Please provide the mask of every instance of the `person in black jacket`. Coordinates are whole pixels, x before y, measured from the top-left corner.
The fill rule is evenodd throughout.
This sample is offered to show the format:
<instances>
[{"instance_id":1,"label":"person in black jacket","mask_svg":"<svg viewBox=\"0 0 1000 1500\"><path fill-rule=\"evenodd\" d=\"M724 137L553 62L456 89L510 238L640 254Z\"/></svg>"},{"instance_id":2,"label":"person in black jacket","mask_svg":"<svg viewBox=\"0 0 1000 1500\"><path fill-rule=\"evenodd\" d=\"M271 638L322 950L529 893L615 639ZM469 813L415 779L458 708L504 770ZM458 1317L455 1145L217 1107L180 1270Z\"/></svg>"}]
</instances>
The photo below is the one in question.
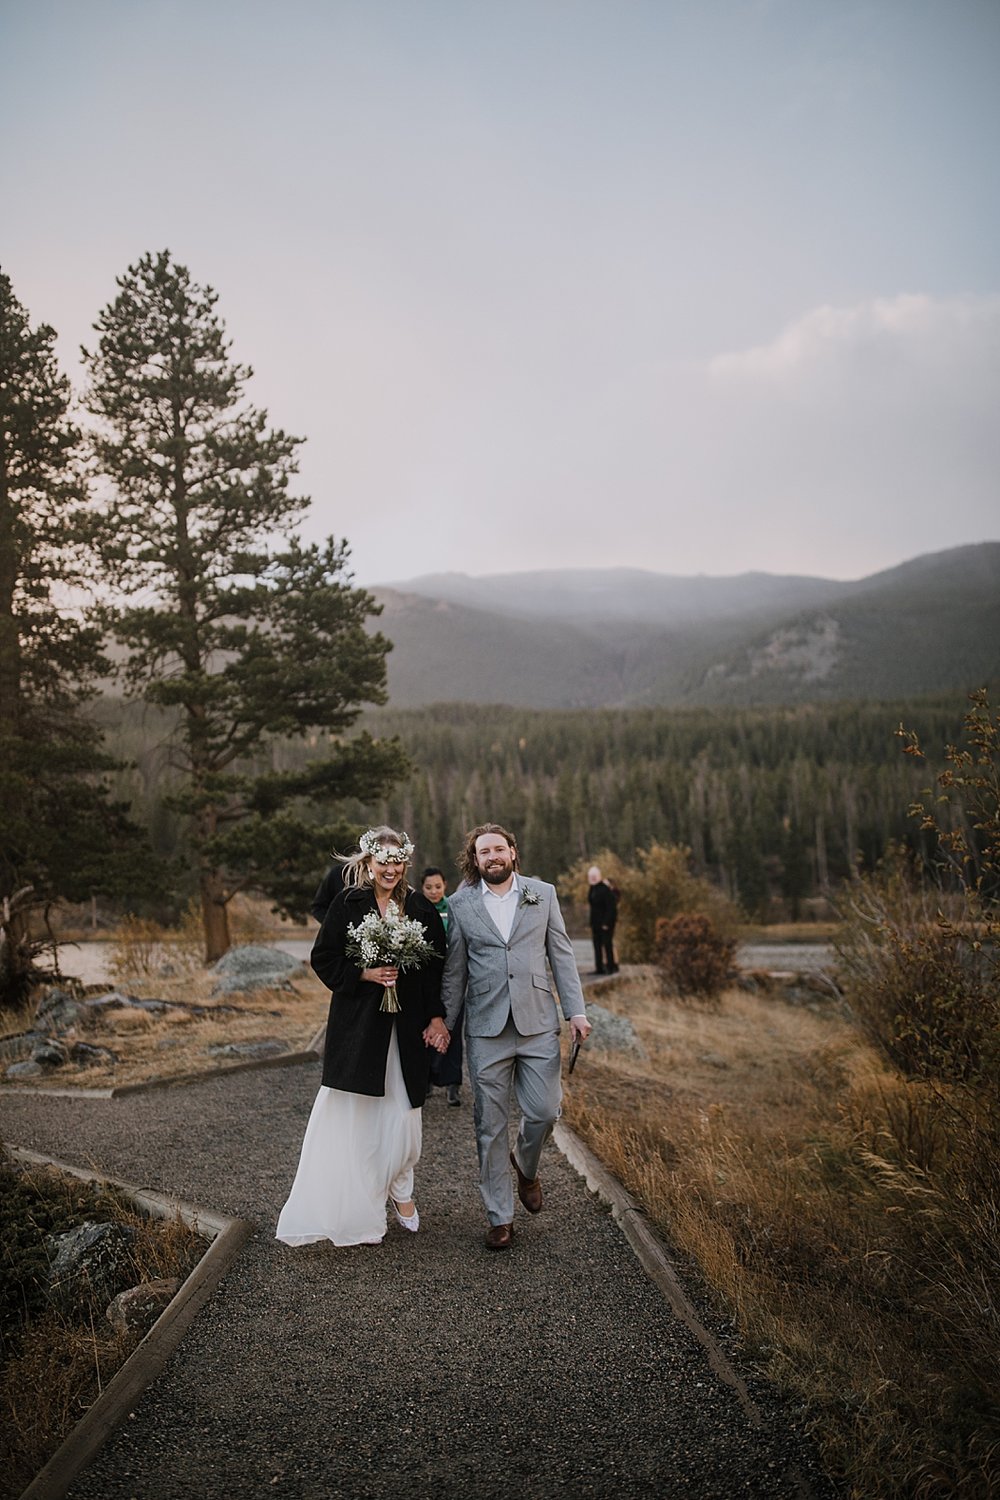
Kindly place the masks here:
<instances>
[{"instance_id":1,"label":"person in black jacket","mask_svg":"<svg viewBox=\"0 0 1000 1500\"><path fill-rule=\"evenodd\" d=\"M595 865L588 869L590 921L595 960L595 973L600 974L615 974L618 970L614 950L614 936L617 914L618 897L613 887L604 880L600 868Z\"/></svg>"},{"instance_id":2,"label":"person in black jacket","mask_svg":"<svg viewBox=\"0 0 1000 1500\"><path fill-rule=\"evenodd\" d=\"M310 905L310 913L321 925L334 900L344 888L344 862L337 857L324 874Z\"/></svg>"},{"instance_id":3,"label":"person in black jacket","mask_svg":"<svg viewBox=\"0 0 1000 1500\"><path fill-rule=\"evenodd\" d=\"M344 887L327 912L311 953L312 967L332 992L325 1043L322 1082L307 1127L293 1187L279 1219L276 1237L288 1244L303 1244L326 1238L338 1245L380 1242L386 1231L386 1203L391 1201L398 1223L414 1232L420 1225L413 1197L413 1170L421 1151L423 1105L428 1085L429 1051L422 1034L431 1020L444 1014L440 992L446 938L440 917L428 900L407 885L406 869L414 848L405 835L380 826L363 834L357 853L344 860ZM363 969L349 951L350 933L368 912L386 913L392 905L397 914L419 922L435 956L419 967L403 972L386 963ZM394 985L400 1008L396 1013L380 1008L387 987Z\"/></svg>"}]
</instances>

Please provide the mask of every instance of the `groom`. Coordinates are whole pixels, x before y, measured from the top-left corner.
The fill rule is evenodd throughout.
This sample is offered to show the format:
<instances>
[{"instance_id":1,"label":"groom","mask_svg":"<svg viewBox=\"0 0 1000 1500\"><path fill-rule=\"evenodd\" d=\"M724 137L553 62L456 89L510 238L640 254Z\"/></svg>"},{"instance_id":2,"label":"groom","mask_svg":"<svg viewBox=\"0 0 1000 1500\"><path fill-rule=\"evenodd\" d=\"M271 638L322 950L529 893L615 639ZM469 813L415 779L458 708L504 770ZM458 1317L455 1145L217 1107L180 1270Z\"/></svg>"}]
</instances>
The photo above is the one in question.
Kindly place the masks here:
<instances>
[{"instance_id":1,"label":"groom","mask_svg":"<svg viewBox=\"0 0 1000 1500\"><path fill-rule=\"evenodd\" d=\"M513 1232L513 1165L521 1204L533 1214L543 1206L537 1164L561 1110L559 1014L546 964L548 958L563 1014L569 1022L572 1038L584 1041L590 1032L576 964L553 885L520 876L515 838L497 823L484 823L470 832L459 864L465 881L449 900L448 954L444 971L442 995L446 1009L445 1023L432 1020L424 1037L435 1046L453 1029L465 1001L467 1064L473 1089L481 1192L490 1224L485 1245L494 1250L510 1248ZM509 1094L512 1080L522 1116L514 1151L509 1153Z\"/></svg>"}]
</instances>

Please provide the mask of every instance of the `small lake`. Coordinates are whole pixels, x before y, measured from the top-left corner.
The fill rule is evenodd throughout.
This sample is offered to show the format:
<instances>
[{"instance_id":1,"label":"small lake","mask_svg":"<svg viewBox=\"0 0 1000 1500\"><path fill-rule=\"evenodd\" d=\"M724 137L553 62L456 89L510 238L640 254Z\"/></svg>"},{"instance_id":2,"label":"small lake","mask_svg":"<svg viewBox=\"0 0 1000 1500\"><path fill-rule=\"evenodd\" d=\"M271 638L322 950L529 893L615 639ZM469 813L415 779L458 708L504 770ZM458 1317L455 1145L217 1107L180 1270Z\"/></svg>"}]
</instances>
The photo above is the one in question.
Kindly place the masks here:
<instances>
[{"instance_id":1,"label":"small lake","mask_svg":"<svg viewBox=\"0 0 1000 1500\"><path fill-rule=\"evenodd\" d=\"M742 946L737 953L737 961L742 968L800 972L821 971L831 968L834 957L832 948L825 944L757 944ZM84 984L104 984L112 980L109 964L113 949L109 942L83 942L59 945L60 968L65 974L75 976ZM314 938L310 935L299 938L280 939L267 944L307 962ZM585 975L593 966L593 950L590 941L584 937L572 940L577 964Z\"/></svg>"}]
</instances>

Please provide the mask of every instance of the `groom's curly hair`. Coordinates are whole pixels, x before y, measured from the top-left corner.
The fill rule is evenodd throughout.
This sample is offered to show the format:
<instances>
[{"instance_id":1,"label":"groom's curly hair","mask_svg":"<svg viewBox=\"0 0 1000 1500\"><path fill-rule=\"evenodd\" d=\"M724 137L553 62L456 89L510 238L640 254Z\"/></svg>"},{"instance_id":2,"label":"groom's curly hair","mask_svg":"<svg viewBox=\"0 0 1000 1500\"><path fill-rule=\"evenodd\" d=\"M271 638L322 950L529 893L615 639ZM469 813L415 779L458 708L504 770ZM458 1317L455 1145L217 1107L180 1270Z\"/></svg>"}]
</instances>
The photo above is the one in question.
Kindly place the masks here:
<instances>
[{"instance_id":1,"label":"groom's curly hair","mask_svg":"<svg viewBox=\"0 0 1000 1500\"><path fill-rule=\"evenodd\" d=\"M467 835L463 847L458 856L457 863L459 871L466 883L476 884L481 878L476 858L476 841L482 834L497 834L505 839L512 851L514 869L519 870L517 842L513 834L501 825L492 821L473 828Z\"/></svg>"}]
</instances>

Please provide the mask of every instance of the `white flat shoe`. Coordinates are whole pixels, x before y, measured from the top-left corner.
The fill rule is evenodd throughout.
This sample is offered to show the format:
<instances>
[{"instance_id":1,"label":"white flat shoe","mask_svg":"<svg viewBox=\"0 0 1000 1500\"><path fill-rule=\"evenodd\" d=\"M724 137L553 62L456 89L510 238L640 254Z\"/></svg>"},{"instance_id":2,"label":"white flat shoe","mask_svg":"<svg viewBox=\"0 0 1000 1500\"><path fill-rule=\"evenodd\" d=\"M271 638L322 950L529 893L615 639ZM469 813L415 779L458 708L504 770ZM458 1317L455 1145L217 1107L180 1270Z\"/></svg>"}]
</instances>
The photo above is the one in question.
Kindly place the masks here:
<instances>
[{"instance_id":1,"label":"white flat shoe","mask_svg":"<svg viewBox=\"0 0 1000 1500\"><path fill-rule=\"evenodd\" d=\"M413 1214L405 1217L400 1211L395 1201L390 1199L395 1215L400 1225L407 1230L414 1233L418 1231L420 1222L419 1217L419 1212L415 1204Z\"/></svg>"}]
</instances>

